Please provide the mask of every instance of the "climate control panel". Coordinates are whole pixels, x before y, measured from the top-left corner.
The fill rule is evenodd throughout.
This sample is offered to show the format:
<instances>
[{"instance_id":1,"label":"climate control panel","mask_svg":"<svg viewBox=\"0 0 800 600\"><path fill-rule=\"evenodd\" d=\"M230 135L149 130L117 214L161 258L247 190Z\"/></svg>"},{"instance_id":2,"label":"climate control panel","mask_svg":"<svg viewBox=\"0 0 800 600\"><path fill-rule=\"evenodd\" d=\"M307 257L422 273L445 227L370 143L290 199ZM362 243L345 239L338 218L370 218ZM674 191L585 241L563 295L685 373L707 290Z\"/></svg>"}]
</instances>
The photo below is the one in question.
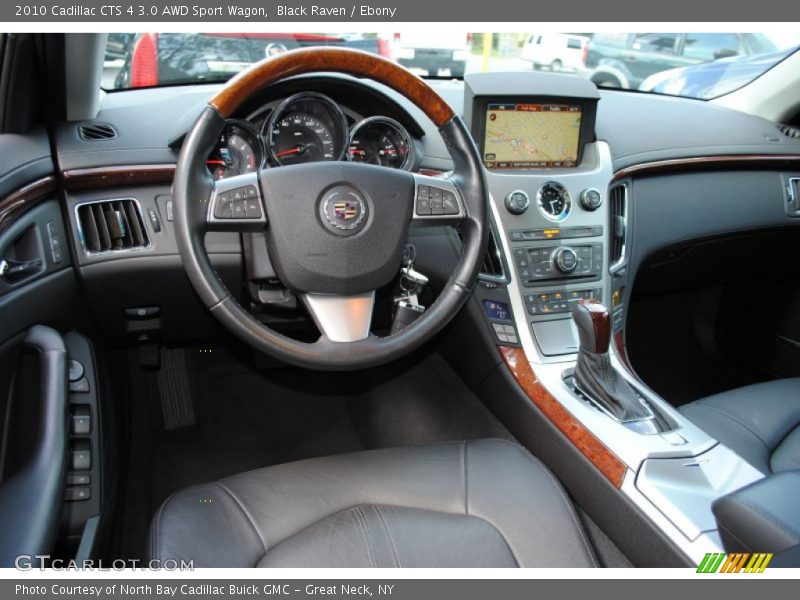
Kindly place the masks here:
<instances>
[{"instance_id":1,"label":"climate control panel","mask_svg":"<svg viewBox=\"0 0 800 600\"><path fill-rule=\"evenodd\" d=\"M589 281L600 279L602 270L602 243L592 243L590 244L543 246L535 247L513 248L514 260L520 280L525 287L539 285L549 280L555 280L579 278Z\"/></svg>"}]
</instances>

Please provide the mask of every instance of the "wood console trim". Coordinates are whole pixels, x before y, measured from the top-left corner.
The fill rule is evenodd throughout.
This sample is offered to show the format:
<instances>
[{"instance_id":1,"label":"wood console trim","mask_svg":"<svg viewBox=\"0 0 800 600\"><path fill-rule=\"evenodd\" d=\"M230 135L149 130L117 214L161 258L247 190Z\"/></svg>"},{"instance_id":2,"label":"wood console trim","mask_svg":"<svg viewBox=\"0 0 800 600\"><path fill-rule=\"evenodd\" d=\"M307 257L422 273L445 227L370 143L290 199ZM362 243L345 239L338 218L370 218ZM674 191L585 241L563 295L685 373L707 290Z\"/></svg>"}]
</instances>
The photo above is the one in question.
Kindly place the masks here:
<instances>
[{"instance_id":1,"label":"wood console trim","mask_svg":"<svg viewBox=\"0 0 800 600\"><path fill-rule=\"evenodd\" d=\"M556 398L552 396L539 380L521 348L500 346L499 349L510 371L530 399L542 412L615 487L621 487L627 468L625 464L565 408Z\"/></svg>"},{"instance_id":2,"label":"wood console trim","mask_svg":"<svg viewBox=\"0 0 800 600\"><path fill-rule=\"evenodd\" d=\"M55 176L50 175L34 181L15 191L0 200L0 231L4 230L12 223L14 219L54 193L57 189Z\"/></svg>"},{"instance_id":3,"label":"wood console trim","mask_svg":"<svg viewBox=\"0 0 800 600\"><path fill-rule=\"evenodd\" d=\"M64 186L68 191L75 191L115 187L122 187L132 185L172 183L176 166L172 164L153 164L151 165L124 165L66 170L62 175Z\"/></svg>"},{"instance_id":4,"label":"wood console trim","mask_svg":"<svg viewBox=\"0 0 800 600\"><path fill-rule=\"evenodd\" d=\"M313 72L338 72L371 79L392 88L407 98L423 111L439 128L455 116L452 108L422 79L401 66L377 55L346 48L301 48L264 59L231 79L209 102L224 118L230 117L240 105L259 89L286 78Z\"/></svg>"},{"instance_id":5,"label":"wood console trim","mask_svg":"<svg viewBox=\"0 0 800 600\"><path fill-rule=\"evenodd\" d=\"M754 168L758 169L771 168L781 169L792 168L800 169L800 155L788 154L743 154L741 155L723 155L670 159L643 163L624 168L614 173L612 181L617 181L634 176L651 175L694 170L707 170L745 168Z\"/></svg>"}]
</instances>

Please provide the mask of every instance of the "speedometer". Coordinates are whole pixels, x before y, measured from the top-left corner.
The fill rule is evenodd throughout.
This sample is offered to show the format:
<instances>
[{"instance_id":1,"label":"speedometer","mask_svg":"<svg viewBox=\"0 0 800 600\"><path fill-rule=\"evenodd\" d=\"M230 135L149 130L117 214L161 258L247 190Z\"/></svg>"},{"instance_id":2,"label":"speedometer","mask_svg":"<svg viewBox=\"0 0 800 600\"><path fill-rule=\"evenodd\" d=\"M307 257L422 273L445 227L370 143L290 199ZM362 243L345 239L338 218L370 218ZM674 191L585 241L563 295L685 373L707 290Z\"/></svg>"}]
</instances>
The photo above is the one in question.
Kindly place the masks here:
<instances>
[{"instance_id":1,"label":"speedometer","mask_svg":"<svg viewBox=\"0 0 800 600\"><path fill-rule=\"evenodd\" d=\"M303 92L286 99L274 112L266 124L265 133L269 154L273 163L280 165L287 165L319 161L336 161L343 157L347 140L347 130L346 119L340 108L328 97L318 93Z\"/></svg>"}]
</instances>

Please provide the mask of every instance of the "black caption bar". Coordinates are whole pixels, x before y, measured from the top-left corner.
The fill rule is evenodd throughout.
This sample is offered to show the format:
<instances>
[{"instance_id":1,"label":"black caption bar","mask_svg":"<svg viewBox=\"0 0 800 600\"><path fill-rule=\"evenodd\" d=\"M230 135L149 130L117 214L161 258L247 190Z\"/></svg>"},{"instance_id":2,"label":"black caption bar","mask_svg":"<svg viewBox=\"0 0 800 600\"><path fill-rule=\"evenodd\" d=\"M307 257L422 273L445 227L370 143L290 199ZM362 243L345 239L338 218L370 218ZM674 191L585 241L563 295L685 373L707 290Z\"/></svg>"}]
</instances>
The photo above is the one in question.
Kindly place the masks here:
<instances>
[{"instance_id":1,"label":"black caption bar","mask_svg":"<svg viewBox=\"0 0 800 600\"><path fill-rule=\"evenodd\" d=\"M673 0L669 2L645 2L641 0L572 0L568 2L521 2L517 0L440 0L436 3L429 0L373 0L357 3L333 0L306 1L252 0L225 2L218 0L195 0L187 2L160 0L116 2L112 0L33 0L29 2L5 0L0 4L0 18L4 22L30 23L61 22L334 22L471 22L475 23L506 22L719 22L773 22L786 21L786 0L761 0L756 3L739 0L728 0L721 11L719 3L690 0Z\"/></svg>"}]
</instances>

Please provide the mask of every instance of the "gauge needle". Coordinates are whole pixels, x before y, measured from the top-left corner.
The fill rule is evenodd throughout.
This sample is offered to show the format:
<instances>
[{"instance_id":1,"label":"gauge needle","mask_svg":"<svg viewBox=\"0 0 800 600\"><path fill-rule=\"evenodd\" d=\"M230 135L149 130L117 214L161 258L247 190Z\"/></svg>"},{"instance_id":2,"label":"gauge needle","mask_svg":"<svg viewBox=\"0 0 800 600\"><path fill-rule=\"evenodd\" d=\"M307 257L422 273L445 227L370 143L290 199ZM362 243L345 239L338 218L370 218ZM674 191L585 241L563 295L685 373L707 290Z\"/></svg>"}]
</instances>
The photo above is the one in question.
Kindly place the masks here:
<instances>
[{"instance_id":1,"label":"gauge needle","mask_svg":"<svg viewBox=\"0 0 800 600\"><path fill-rule=\"evenodd\" d=\"M206 161L207 166L208 165L225 165L225 161L218 159L210 159Z\"/></svg>"},{"instance_id":2,"label":"gauge needle","mask_svg":"<svg viewBox=\"0 0 800 600\"><path fill-rule=\"evenodd\" d=\"M294 147L280 152L275 154L276 157L280 157L295 154L302 154L306 149L306 147L302 145L298 145Z\"/></svg>"}]
</instances>

